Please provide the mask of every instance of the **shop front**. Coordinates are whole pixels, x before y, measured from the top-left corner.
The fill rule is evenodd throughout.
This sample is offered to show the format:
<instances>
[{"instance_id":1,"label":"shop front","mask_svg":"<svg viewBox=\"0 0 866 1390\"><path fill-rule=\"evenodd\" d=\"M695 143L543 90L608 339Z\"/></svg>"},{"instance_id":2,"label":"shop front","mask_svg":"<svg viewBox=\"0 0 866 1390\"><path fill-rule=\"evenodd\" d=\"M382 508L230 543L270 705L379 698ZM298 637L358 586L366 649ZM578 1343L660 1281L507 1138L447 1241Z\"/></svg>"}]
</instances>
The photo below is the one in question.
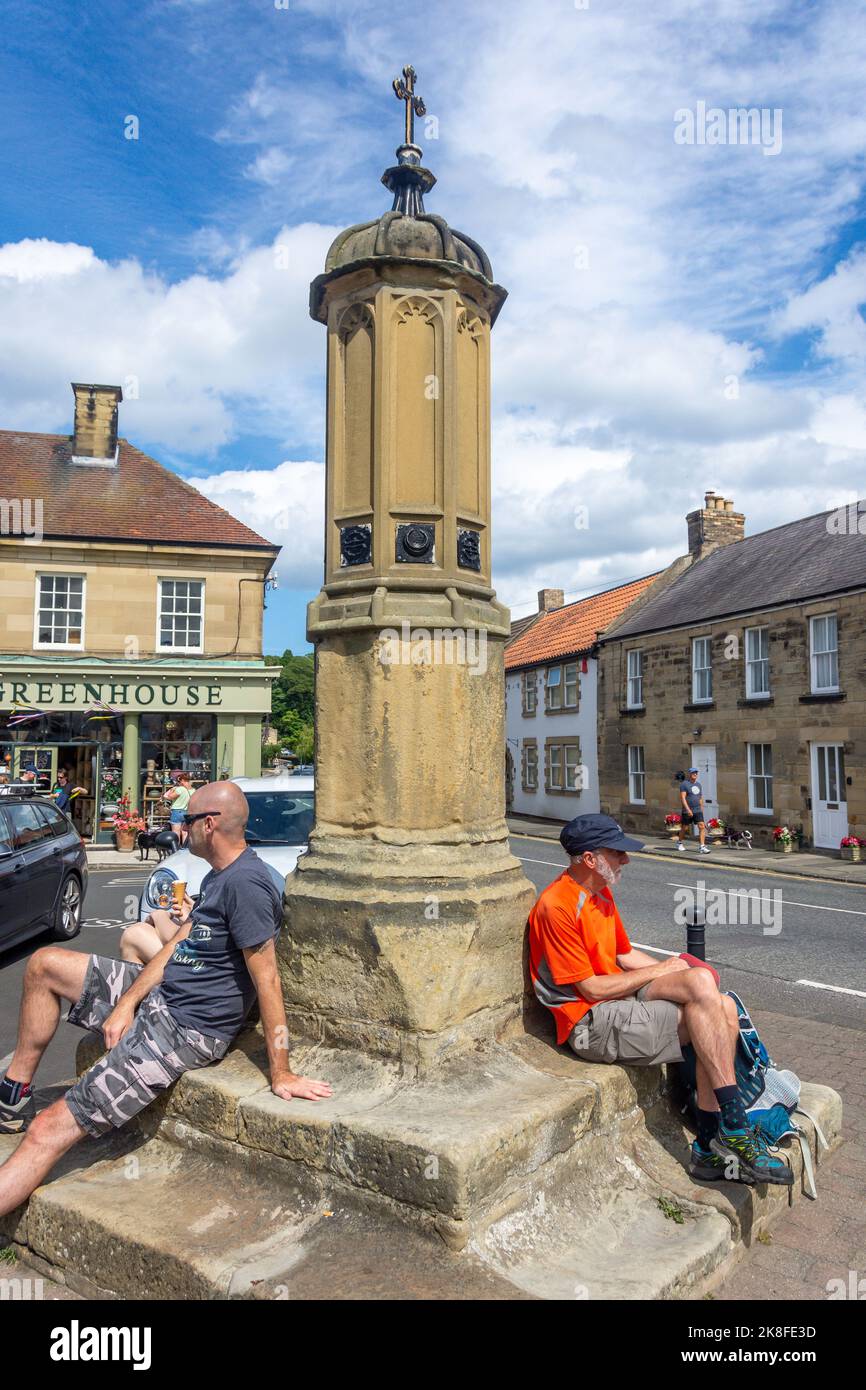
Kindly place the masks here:
<instances>
[{"instance_id":1,"label":"shop front","mask_svg":"<svg viewBox=\"0 0 866 1390\"><path fill-rule=\"evenodd\" d=\"M221 778L260 775L262 720L271 710L271 683L279 671L259 663L183 668L140 665L131 670L93 668L34 673L32 659L24 672L18 662L0 669L0 764L13 782L32 769L38 789L49 793L56 787L58 772L65 772L70 784L78 789L69 809L82 839L111 844L118 799L125 794L151 827L166 822L169 810L163 796L182 770L191 773L193 788Z\"/></svg>"}]
</instances>

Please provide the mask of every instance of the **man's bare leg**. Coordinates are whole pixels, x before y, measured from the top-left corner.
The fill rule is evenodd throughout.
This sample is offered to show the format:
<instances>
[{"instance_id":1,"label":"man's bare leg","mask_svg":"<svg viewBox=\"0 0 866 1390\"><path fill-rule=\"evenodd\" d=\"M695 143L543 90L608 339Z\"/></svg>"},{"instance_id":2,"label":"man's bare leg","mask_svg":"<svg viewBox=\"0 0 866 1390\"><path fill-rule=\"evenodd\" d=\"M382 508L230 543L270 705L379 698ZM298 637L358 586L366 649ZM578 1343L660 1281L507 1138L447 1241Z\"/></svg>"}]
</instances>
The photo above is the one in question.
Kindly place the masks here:
<instances>
[{"instance_id":1,"label":"man's bare leg","mask_svg":"<svg viewBox=\"0 0 866 1390\"><path fill-rule=\"evenodd\" d=\"M701 1059L697 1057L696 1072L697 1105L700 1109L712 1113L718 1113L719 1107L709 1075ZM729 996L720 994L723 1009L730 1034L731 1057L735 1055L736 1045L739 1029L739 1021L735 1003ZM681 1042L686 1043L691 1041L684 1017L679 1028Z\"/></svg>"},{"instance_id":2,"label":"man's bare leg","mask_svg":"<svg viewBox=\"0 0 866 1390\"><path fill-rule=\"evenodd\" d=\"M89 962L89 955L59 947L46 947L38 950L31 956L25 972L16 1048L10 1060L6 1074L11 1080L30 1084L44 1052L56 1032L60 1017L62 999L74 1003L80 998Z\"/></svg>"},{"instance_id":3,"label":"man's bare leg","mask_svg":"<svg viewBox=\"0 0 866 1390\"><path fill-rule=\"evenodd\" d=\"M734 1053L730 1022L730 1010L709 971L697 967L660 976L647 986L643 999L668 999L680 1005L683 1011L680 1035L682 1041L690 1041L698 1057L699 1107L711 1110L718 1108L713 1092L722 1087L736 1084L733 1061Z\"/></svg>"},{"instance_id":4,"label":"man's bare leg","mask_svg":"<svg viewBox=\"0 0 866 1390\"><path fill-rule=\"evenodd\" d=\"M43 1181L60 1157L84 1137L87 1133L75 1120L65 1100L60 1099L38 1115L32 1122L20 1144L9 1158L0 1168L0 1217L13 1210L30 1196Z\"/></svg>"},{"instance_id":5,"label":"man's bare leg","mask_svg":"<svg viewBox=\"0 0 866 1390\"><path fill-rule=\"evenodd\" d=\"M120 955L122 960L132 963L146 965L178 931L178 922L173 919L168 910L154 909L147 918L126 928L120 937Z\"/></svg>"}]
</instances>

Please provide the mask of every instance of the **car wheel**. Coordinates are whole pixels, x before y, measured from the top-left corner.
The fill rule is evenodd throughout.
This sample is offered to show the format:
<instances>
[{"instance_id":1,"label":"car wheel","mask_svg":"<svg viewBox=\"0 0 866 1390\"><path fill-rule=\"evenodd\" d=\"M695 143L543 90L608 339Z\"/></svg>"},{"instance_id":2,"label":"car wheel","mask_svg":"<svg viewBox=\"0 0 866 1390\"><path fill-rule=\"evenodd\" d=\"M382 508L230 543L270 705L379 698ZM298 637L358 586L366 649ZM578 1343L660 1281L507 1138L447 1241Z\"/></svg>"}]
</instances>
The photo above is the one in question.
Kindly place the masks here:
<instances>
[{"instance_id":1,"label":"car wheel","mask_svg":"<svg viewBox=\"0 0 866 1390\"><path fill-rule=\"evenodd\" d=\"M63 884L58 902L52 936L58 940L69 940L75 937L81 929L82 909L82 896L80 883L76 875L70 875Z\"/></svg>"}]
</instances>

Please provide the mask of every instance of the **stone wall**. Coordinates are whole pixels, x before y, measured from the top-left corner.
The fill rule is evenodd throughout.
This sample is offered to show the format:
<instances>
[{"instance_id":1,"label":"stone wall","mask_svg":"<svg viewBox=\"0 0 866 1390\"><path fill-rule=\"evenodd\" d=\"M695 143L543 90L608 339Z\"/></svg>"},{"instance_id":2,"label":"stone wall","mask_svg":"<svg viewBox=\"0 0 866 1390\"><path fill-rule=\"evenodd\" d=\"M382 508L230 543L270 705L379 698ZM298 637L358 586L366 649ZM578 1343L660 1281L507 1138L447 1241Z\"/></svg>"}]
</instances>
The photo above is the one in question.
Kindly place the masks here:
<instances>
[{"instance_id":1,"label":"stone wall","mask_svg":"<svg viewBox=\"0 0 866 1390\"><path fill-rule=\"evenodd\" d=\"M756 845L769 843L773 825L802 826L806 842L812 842L812 820L809 802L812 796L811 743L842 743L844 747L850 833L866 835L866 597L860 594L790 606L769 613L699 625L690 628L611 641L602 647L599 675L599 771L601 808L637 831L658 832L666 813L680 810L675 772L689 768L691 744L716 745L719 815L751 830ZM837 613L841 698L810 695L809 618L824 613ZM745 627L768 625L771 700L747 700L745 686ZM770 743L773 751L773 815L749 813L746 744ZM691 638L711 637L714 700L711 705L692 705ZM627 650L643 649L644 710L625 711ZM631 744L645 746L646 805L629 803L626 748Z\"/></svg>"},{"instance_id":2,"label":"stone wall","mask_svg":"<svg viewBox=\"0 0 866 1390\"><path fill-rule=\"evenodd\" d=\"M205 583L204 655L235 654L239 657L260 657L262 649L262 584L248 581L263 578L270 555L233 553L201 547L187 550L179 546L161 552L154 547L104 543L47 541L40 545L6 544L0 550L0 589L4 598L0 614L0 649L10 653L31 653L34 649L34 618L38 574L51 573L86 576L84 631L85 649L90 656L149 656L155 653L157 632L157 579L203 579ZM130 638L139 644L136 652L130 648Z\"/></svg>"}]
</instances>

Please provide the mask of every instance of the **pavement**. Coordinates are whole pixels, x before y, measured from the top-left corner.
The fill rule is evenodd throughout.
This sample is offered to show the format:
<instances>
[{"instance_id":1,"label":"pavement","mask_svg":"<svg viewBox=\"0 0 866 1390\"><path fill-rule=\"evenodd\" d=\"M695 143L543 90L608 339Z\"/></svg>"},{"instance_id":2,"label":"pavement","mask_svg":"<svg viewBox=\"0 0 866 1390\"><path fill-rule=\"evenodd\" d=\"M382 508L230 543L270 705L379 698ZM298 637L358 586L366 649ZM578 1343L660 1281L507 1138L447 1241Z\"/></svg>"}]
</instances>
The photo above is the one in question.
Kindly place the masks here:
<instances>
[{"instance_id":1,"label":"pavement","mask_svg":"<svg viewBox=\"0 0 866 1390\"><path fill-rule=\"evenodd\" d=\"M745 1249L738 1265L711 1297L721 1300L824 1300L855 1288L866 1298L866 974L862 947L866 905L857 891L866 881L863 867L818 854L712 849L709 856L699 856L692 848L682 855L662 837L647 837L647 851L636 855L616 891L617 902L630 935L649 951L681 951L683 928L672 921L668 859L676 860L676 878L683 884L706 877L711 884L741 883L740 874L763 890L762 880L786 873L790 885L778 888L784 901L784 929L777 935L758 924L731 923L707 928L707 957L722 973L724 987L735 989L745 999L762 1038L780 1066L794 1070L802 1081L830 1086L842 1096L842 1144L816 1167L817 1201L803 1200ZM559 823L509 818L513 849L539 891L567 861L558 843ZM825 880L821 887L794 887L794 877Z\"/></svg>"},{"instance_id":2,"label":"pavement","mask_svg":"<svg viewBox=\"0 0 866 1390\"><path fill-rule=\"evenodd\" d=\"M831 852L795 851L788 854L758 849L742 850L723 848L710 842L710 858L716 863L738 868L856 884L866 886L866 862L858 864L843 860ZM86 848L89 867L103 869L137 866L142 863L138 850L120 851L111 846L88 846ZM506 821L512 834L558 841L562 823L512 816ZM679 854L676 843L665 835L647 835L642 837L648 853L676 858ZM152 870L158 862L152 853L148 861ZM689 844L687 852L696 853Z\"/></svg>"},{"instance_id":3,"label":"pavement","mask_svg":"<svg viewBox=\"0 0 866 1390\"><path fill-rule=\"evenodd\" d=\"M794 851L787 853L757 849L743 850L719 846L709 840L710 855L702 857L722 865L771 873L844 882L866 886L866 862L856 863L841 859L833 851ZM507 821L509 831L514 835L548 839L558 842L563 822L508 816ZM681 857L676 841L666 835L639 835L646 848L643 852L675 858ZM686 855L696 856L697 852L688 841Z\"/></svg>"},{"instance_id":4,"label":"pavement","mask_svg":"<svg viewBox=\"0 0 866 1390\"><path fill-rule=\"evenodd\" d=\"M816 1170L817 1201L805 1200L791 1210L765 1236L751 1243L740 1263L715 1292L715 1300L822 1301L831 1298L851 1298L851 1288L860 1290L853 1296L866 1299L866 1043L863 1032L803 1018L795 1025L791 1017L756 1010L752 1017L772 1056L780 1058L805 1081L819 1081L839 1092L843 1103L842 1143Z\"/></svg>"},{"instance_id":5,"label":"pavement","mask_svg":"<svg viewBox=\"0 0 866 1390\"><path fill-rule=\"evenodd\" d=\"M102 869L141 865L142 861L137 849L130 851L120 851L111 846L89 844L85 846L89 869ZM145 864L150 863L151 869L156 867L157 863L155 856L152 852L148 861L144 861Z\"/></svg>"},{"instance_id":6,"label":"pavement","mask_svg":"<svg viewBox=\"0 0 866 1390\"><path fill-rule=\"evenodd\" d=\"M865 881L862 868L823 855L713 850L710 856L681 855L661 837L651 837L617 894L626 921L641 925L639 940L655 950L682 949L681 930L672 924L665 858L676 856L683 883L712 866L711 881L734 881L732 870L771 875L779 873L829 881L819 890L784 888L785 928L778 936L740 924L718 929L707 952L725 971L725 983L743 993L772 1055L806 1081L831 1086L841 1094L844 1108L842 1145L817 1167L818 1201L801 1201L745 1249L739 1264L710 1297L720 1300L820 1300L866 1293L866 1032L866 976L860 968L863 912L857 888ZM87 902L88 925L71 948L111 953L123 921L124 901L150 871L136 856L101 847ZM536 839L514 847L539 889L554 876L563 857L558 844L548 850L539 840L557 841L560 824L513 819L511 832ZM44 942L37 939L0 958L0 995L7 1028L0 1028L0 1054L12 1044L2 1034L14 1031L13 995L16 1001L27 953ZM461 1296L480 1300L515 1296L469 1279L461 1291L447 1260L422 1295L438 1299ZM374 1265L365 1238L356 1237L332 1252L329 1277L340 1283L347 1252L355 1249L361 1269L349 1261L359 1297ZM69 1056L77 1030L61 1029L46 1060L51 1082L70 1075ZM50 1276L47 1269L19 1267L0 1271L14 1277ZM43 1298L74 1297L71 1290L46 1282ZM829 982L823 988L802 988L801 976ZM843 982L860 988L834 993ZM346 1297L341 1288L331 1296Z\"/></svg>"}]
</instances>

